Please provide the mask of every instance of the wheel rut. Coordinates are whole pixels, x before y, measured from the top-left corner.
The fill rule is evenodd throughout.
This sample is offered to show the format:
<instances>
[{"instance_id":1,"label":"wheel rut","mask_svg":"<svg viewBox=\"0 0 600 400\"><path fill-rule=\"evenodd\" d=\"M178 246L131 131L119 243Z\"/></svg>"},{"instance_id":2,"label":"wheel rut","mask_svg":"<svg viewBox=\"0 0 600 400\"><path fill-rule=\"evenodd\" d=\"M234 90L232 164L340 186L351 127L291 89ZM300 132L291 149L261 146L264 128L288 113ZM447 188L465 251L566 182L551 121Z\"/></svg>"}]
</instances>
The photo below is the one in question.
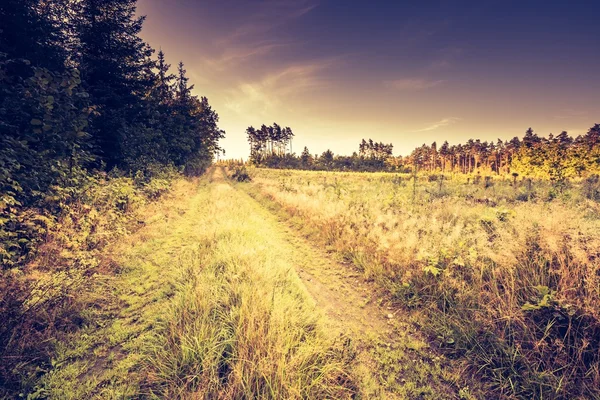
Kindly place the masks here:
<instances>
[{"instance_id":1,"label":"wheel rut","mask_svg":"<svg viewBox=\"0 0 600 400\"><path fill-rule=\"evenodd\" d=\"M252 193L252 186L232 184L226 179L224 173L216 171L214 181L222 180L233 188L236 194L247 196L263 211L267 211L275 223L273 229L284 238L290 248L288 252L297 275L316 304L316 311L325 315L324 321L331 334L351 341L355 352L354 365L354 372L362 382L363 394L365 398L430 398L407 396L405 390L397 390L404 385L413 384L415 379L420 380L419 385L439 387L431 389L442 394L441 398L455 398L453 384L439 379L429 382L429 369L421 369L424 364L435 364L430 360L439 359L429 348L422 336L409 321L405 312L391 307L380 287L365 278L361 272L352 265L339 262L329 253L306 238L282 216L272 210Z\"/></svg>"}]
</instances>

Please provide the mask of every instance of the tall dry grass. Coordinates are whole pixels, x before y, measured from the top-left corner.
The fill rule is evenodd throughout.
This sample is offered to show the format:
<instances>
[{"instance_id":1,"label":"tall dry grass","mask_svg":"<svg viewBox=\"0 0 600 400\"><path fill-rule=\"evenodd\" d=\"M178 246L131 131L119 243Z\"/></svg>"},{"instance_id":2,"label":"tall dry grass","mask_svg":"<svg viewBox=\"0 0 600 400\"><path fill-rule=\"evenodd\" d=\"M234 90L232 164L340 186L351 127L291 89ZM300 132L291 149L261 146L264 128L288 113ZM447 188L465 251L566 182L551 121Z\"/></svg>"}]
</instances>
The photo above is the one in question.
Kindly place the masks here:
<instances>
[{"instance_id":1,"label":"tall dry grass","mask_svg":"<svg viewBox=\"0 0 600 400\"><path fill-rule=\"evenodd\" d=\"M353 378L351 364L354 354L349 342L326 331L315 305L297 276L284 238L275 231L276 219L249 197L231 188L217 171L196 181L177 179L168 195L148 207L143 207L137 215L146 222L135 234L122 236L103 250L115 266L102 277L105 284L88 284L78 298L87 305L81 327L72 330L69 335L50 335L57 345L47 366L28 388L22 388L23 397L61 399L112 398L222 399L261 398L350 398L360 391Z\"/></svg>"},{"instance_id":2,"label":"tall dry grass","mask_svg":"<svg viewBox=\"0 0 600 400\"><path fill-rule=\"evenodd\" d=\"M267 220L272 217L248 197L232 189L218 173L212 184L201 189L193 201L192 211L185 218L191 222L176 227L174 235L191 237L196 244L179 253L174 264L168 267L179 271L180 277L175 285L175 294L149 345L146 367L148 375L143 392L163 398L190 398L251 399L350 398L358 391L349 370L352 353L346 341L332 337L323 330L319 314L282 250L280 240Z\"/></svg>"},{"instance_id":3,"label":"tall dry grass","mask_svg":"<svg viewBox=\"0 0 600 400\"><path fill-rule=\"evenodd\" d=\"M260 170L250 171L254 181L249 189L280 205L304 231L364 270L366 275L380 282L399 303L418 311L420 323L449 354L464 357L476 372L490 383L496 397L543 398L587 398L600 395L600 225L600 206L590 193L591 180L558 187L548 182L521 180L513 182L513 177L486 179L476 176L419 176L416 182L406 175Z\"/></svg>"}]
</instances>

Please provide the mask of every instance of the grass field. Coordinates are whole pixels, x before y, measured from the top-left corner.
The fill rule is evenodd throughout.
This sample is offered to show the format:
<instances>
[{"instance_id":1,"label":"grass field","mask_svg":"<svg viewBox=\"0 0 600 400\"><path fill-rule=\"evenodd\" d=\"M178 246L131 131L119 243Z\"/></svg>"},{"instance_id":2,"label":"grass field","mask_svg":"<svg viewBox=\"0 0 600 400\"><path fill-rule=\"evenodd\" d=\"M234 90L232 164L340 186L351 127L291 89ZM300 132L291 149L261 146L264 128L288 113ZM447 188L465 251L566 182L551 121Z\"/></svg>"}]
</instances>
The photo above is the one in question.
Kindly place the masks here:
<instances>
[{"instance_id":1,"label":"grass field","mask_svg":"<svg viewBox=\"0 0 600 400\"><path fill-rule=\"evenodd\" d=\"M548 183L456 176L451 179L378 173L343 173L250 169L250 182L237 182L225 168L214 167L198 180L175 179L170 190L155 202L144 205L136 214L140 228L103 246L101 264L81 293L72 296L80 309L78 326L54 340L51 365L23 381L21 396L33 399L135 399L139 398L202 399L373 399L598 398L600 275L598 265L600 253L600 207L588 194L598 189L581 183L559 188Z\"/></svg>"},{"instance_id":2,"label":"grass field","mask_svg":"<svg viewBox=\"0 0 600 400\"><path fill-rule=\"evenodd\" d=\"M581 182L559 187L548 182L496 177L420 175L416 180L410 175L267 170L250 170L251 182L246 190L266 204L276 204L296 227L309 237L361 270L365 276L384 288L387 294L447 355L461 360L488 385L488 391L498 397L541 398L587 398L600 395L600 323L600 206L592 194L599 190L594 182Z\"/></svg>"},{"instance_id":3,"label":"grass field","mask_svg":"<svg viewBox=\"0 0 600 400\"><path fill-rule=\"evenodd\" d=\"M299 280L272 231L264 225L265 211L256 208L248 197L232 196L233 190L217 172L214 184L205 178L199 182L180 181L169 198L146 210L147 226L110 249L120 272L98 289L97 310L88 319L88 324L58 347L52 370L43 377L32 398L78 399L94 398L348 398L358 390L347 367L350 359L346 341L326 335L321 326L320 315Z\"/></svg>"}]
</instances>

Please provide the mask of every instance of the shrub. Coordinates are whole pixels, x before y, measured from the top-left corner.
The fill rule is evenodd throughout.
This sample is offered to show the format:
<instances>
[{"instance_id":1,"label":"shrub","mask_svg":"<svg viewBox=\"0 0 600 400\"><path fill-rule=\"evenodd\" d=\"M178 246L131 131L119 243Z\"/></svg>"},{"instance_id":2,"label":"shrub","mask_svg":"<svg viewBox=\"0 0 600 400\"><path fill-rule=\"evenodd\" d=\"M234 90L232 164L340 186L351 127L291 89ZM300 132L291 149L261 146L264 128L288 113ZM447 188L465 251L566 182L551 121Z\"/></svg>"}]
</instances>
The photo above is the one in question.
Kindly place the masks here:
<instances>
[{"instance_id":1,"label":"shrub","mask_svg":"<svg viewBox=\"0 0 600 400\"><path fill-rule=\"evenodd\" d=\"M129 223L135 219L135 211L148 200L156 199L170 187L170 179L148 179L135 183L135 179L121 176L115 172L112 178L104 174L90 175L81 180L81 186L63 188L51 199L53 207L45 210L33 209L12 206L12 212L19 219L0 225L0 235L2 239L3 267L0 271L0 321L0 387L12 392L34 383L38 374L48 367L55 343L71 331L85 323L84 311L88 308L89 294L95 287L99 267L111 268L109 260L101 255L100 250L112 241L124 235L135 225ZM27 256L4 255L9 251L14 251L13 241L20 245L15 254L23 254L23 249L27 249ZM10 395L0 391L0 398Z\"/></svg>"},{"instance_id":2,"label":"shrub","mask_svg":"<svg viewBox=\"0 0 600 400\"><path fill-rule=\"evenodd\" d=\"M583 185L583 192L585 197L591 200L596 201L600 201L600 175L594 174L584 180Z\"/></svg>"},{"instance_id":3,"label":"shrub","mask_svg":"<svg viewBox=\"0 0 600 400\"><path fill-rule=\"evenodd\" d=\"M236 167L234 172L231 176L231 178L239 182L247 182L251 181L251 178L247 171L245 166L240 166L242 167Z\"/></svg>"}]
</instances>

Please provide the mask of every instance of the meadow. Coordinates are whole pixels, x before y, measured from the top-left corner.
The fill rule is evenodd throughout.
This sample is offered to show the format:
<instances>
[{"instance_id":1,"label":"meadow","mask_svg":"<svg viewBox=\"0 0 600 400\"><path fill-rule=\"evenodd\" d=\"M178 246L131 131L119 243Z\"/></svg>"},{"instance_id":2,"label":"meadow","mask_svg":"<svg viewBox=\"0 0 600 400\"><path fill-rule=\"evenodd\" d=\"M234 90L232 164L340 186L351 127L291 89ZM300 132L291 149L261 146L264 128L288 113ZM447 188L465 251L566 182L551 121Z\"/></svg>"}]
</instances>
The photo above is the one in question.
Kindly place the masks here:
<instances>
[{"instance_id":1,"label":"meadow","mask_svg":"<svg viewBox=\"0 0 600 400\"><path fill-rule=\"evenodd\" d=\"M583 399L599 397L600 210L598 181L594 178L563 184L498 176L329 172L226 168L216 165L199 178L184 178L174 173L147 180L116 177L96 184L49 228L35 258L22 271L6 270L1 304L4 316L0 398L98 399L135 398L396 399Z\"/></svg>"},{"instance_id":2,"label":"meadow","mask_svg":"<svg viewBox=\"0 0 600 400\"><path fill-rule=\"evenodd\" d=\"M42 294L45 314L26 315L20 324L13 327L13 340L8 346L11 364L5 364L7 380L0 387L0 398L61 399L174 398L191 399L214 398L350 398L359 391L350 367L352 353L347 342L325 332L321 314L294 271L292 261L294 254L268 222L273 217L247 196L234 190L218 170L211 169L202 179L172 178L160 199L139 206L129 217L139 221L134 228L114 235L103 247L101 254L81 251L88 259L96 256L94 265L77 265L78 280L51 267L48 275L54 282L53 290L44 291L42 285L28 293L20 292L29 304ZM24 278L32 279L40 270L32 266ZM64 228L63 234L82 235ZM50 255L43 249L41 257Z\"/></svg>"},{"instance_id":3,"label":"meadow","mask_svg":"<svg viewBox=\"0 0 600 400\"><path fill-rule=\"evenodd\" d=\"M385 290L395 307L405 311L405 318L419 327L444 354L462 364L486 385L489 396L500 398L592 398L600 396L600 224L599 182L595 177L561 184L512 176L457 175L329 172L257 169L249 168L251 182L237 184L263 204L276 209L310 240L321 245L340 260L356 267L369 279Z\"/></svg>"}]
</instances>

